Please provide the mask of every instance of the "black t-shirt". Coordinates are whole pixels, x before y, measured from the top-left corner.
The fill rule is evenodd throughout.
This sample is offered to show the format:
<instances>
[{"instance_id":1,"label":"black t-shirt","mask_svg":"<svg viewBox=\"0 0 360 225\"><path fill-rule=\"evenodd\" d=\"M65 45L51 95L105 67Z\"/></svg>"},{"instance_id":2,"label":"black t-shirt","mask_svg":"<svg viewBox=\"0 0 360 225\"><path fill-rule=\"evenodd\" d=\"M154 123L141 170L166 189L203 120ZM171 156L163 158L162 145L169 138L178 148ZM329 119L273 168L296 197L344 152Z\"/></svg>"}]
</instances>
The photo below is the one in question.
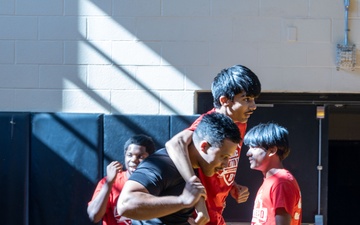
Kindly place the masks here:
<instances>
[{"instance_id":1,"label":"black t-shirt","mask_svg":"<svg viewBox=\"0 0 360 225\"><path fill-rule=\"evenodd\" d=\"M141 184L148 190L150 194L157 196L168 196L170 195L177 196L181 195L185 186L185 182L176 168L173 162L170 158L166 150L164 148L157 151L144 160L138 167L135 172L131 175L129 179L137 182ZM174 213L163 217L145 221L139 221L133 220L133 225L146 224L163 224L182 225L189 224L187 221L190 216L191 216L194 209L192 208L187 208Z\"/></svg>"}]
</instances>

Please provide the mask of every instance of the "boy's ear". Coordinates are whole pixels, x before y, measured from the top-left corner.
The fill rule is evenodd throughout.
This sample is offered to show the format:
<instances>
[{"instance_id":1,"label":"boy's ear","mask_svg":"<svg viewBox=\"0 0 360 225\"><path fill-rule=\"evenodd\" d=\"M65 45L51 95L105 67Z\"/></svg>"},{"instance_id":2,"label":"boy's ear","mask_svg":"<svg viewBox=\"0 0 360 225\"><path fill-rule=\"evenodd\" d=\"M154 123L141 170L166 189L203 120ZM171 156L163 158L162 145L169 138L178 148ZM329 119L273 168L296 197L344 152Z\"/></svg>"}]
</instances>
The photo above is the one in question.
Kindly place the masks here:
<instances>
[{"instance_id":1,"label":"boy's ear","mask_svg":"<svg viewBox=\"0 0 360 225\"><path fill-rule=\"evenodd\" d=\"M278 148L276 146L272 146L274 147L271 147L268 149L269 155L270 156L276 155Z\"/></svg>"},{"instance_id":2,"label":"boy's ear","mask_svg":"<svg viewBox=\"0 0 360 225\"><path fill-rule=\"evenodd\" d=\"M224 96L220 96L219 101L220 102L222 106L227 106L229 103L229 99L228 98Z\"/></svg>"},{"instance_id":3,"label":"boy's ear","mask_svg":"<svg viewBox=\"0 0 360 225\"><path fill-rule=\"evenodd\" d=\"M208 150L210 146L208 142L204 140L200 142L200 145L201 151L205 153L206 154L207 154L207 150Z\"/></svg>"}]
</instances>

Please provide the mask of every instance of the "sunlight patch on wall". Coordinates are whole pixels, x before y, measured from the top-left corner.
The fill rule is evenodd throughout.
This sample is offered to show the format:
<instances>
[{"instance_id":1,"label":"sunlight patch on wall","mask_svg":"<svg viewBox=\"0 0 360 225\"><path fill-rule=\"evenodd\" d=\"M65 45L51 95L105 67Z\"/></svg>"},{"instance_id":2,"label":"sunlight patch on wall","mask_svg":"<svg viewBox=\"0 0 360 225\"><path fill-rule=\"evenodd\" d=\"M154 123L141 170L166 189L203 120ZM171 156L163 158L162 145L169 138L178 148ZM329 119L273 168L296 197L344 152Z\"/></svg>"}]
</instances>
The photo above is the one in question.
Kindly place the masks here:
<instances>
[{"instance_id":1,"label":"sunlight patch on wall","mask_svg":"<svg viewBox=\"0 0 360 225\"><path fill-rule=\"evenodd\" d=\"M142 37L138 37L131 31L136 31L137 18L133 17L112 17L106 14L96 3L89 1L79 1L79 14L84 15L100 15L87 17L87 32L83 39L76 42L68 43L67 49L70 53L67 54L68 63L87 66L88 69L86 82L78 85L84 93L69 92L64 93L64 108L71 108L82 111L81 107L75 107L74 103L85 100L90 107L89 109L97 112L110 113L129 113L129 107L131 107L131 113L138 114L145 113L140 104L133 105L132 99L117 98L123 96L125 92L142 95L147 94L146 98L150 98L155 107L151 113L159 114L160 106L167 108L167 112L186 114L191 114L192 110L185 110L186 112L177 112L176 105L173 101L169 102L165 102L160 96L162 91L173 91L177 92L185 90L185 83L186 67L176 67L162 57L163 43L158 41L142 41ZM75 94L75 100L70 101L70 97L71 93ZM111 71L111 73L97 73L94 71ZM116 83L124 84L127 83L126 87L123 85L115 86Z\"/></svg>"}]
</instances>

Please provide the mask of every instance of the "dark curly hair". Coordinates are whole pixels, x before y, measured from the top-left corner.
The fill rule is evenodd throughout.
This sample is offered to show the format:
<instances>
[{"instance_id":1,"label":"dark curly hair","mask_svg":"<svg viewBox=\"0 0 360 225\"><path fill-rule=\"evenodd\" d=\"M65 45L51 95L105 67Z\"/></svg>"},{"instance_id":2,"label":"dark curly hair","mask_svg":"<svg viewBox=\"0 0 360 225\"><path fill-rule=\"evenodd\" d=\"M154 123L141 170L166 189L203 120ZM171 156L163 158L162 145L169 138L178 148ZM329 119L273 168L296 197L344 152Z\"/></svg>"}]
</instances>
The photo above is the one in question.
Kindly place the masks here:
<instances>
[{"instance_id":1,"label":"dark curly hair","mask_svg":"<svg viewBox=\"0 0 360 225\"><path fill-rule=\"evenodd\" d=\"M197 141L205 140L211 145L215 147L221 147L225 139L228 139L235 143L239 143L241 139L240 137L240 133L239 129L232 119L226 115L214 112L215 113L206 114L204 115L194 132L193 138Z\"/></svg>"},{"instance_id":2,"label":"dark curly hair","mask_svg":"<svg viewBox=\"0 0 360 225\"><path fill-rule=\"evenodd\" d=\"M125 155L127 150L129 146L129 145L133 144L141 146L144 146L146 149L146 151L149 155L155 152L155 145L151 137L148 136L143 134L137 134L139 135L135 135L129 138L124 145L124 151Z\"/></svg>"}]
</instances>

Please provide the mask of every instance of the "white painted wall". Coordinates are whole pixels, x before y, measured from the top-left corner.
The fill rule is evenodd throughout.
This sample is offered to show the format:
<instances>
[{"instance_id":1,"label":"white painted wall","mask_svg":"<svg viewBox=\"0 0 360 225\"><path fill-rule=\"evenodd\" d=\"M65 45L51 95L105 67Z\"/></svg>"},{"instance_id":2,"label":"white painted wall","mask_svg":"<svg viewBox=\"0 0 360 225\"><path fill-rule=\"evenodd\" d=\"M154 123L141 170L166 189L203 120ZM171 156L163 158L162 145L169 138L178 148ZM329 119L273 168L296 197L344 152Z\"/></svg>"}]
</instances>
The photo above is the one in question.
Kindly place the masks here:
<instances>
[{"instance_id":1,"label":"white painted wall","mask_svg":"<svg viewBox=\"0 0 360 225\"><path fill-rule=\"evenodd\" d=\"M193 114L195 90L209 90L212 79L221 69L237 64L243 64L252 69L260 78L264 92L360 93L360 67L354 71L336 70L336 43L344 43L344 7L343 0L0 0L0 111L68 112L140 114ZM357 44L360 49L360 19L359 0L351 0L349 18L349 42Z\"/></svg>"}]
</instances>

